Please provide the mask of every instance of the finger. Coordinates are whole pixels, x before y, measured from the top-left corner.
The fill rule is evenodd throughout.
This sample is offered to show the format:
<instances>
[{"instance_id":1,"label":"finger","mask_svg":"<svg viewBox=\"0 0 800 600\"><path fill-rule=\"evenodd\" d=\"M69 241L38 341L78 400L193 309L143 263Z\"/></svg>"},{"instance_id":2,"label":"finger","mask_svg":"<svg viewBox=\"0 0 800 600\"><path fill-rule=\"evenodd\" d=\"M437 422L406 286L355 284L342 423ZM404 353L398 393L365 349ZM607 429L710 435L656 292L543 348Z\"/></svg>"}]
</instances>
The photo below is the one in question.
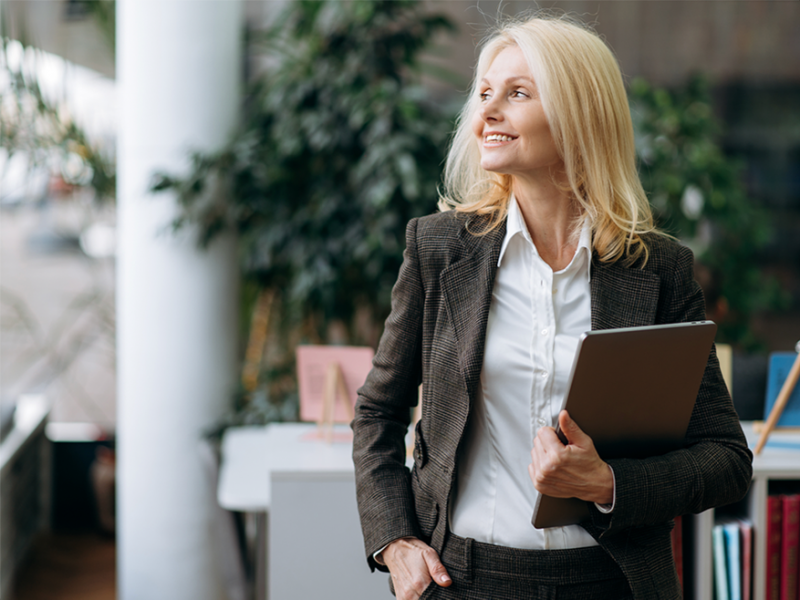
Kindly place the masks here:
<instances>
[{"instance_id":1,"label":"finger","mask_svg":"<svg viewBox=\"0 0 800 600\"><path fill-rule=\"evenodd\" d=\"M580 446L585 445L586 440L590 439L572 418L566 410L562 410L559 414L559 426L569 442L571 444Z\"/></svg>"},{"instance_id":2,"label":"finger","mask_svg":"<svg viewBox=\"0 0 800 600\"><path fill-rule=\"evenodd\" d=\"M539 492L545 495L559 497L570 497L572 494L563 495L560 491L560 483L563 477L559 476L558 472L547 466L547 461L544 461L541 466L535 463L528 464L528 473L535 489Z\"/></svg>"},{"instance_id":3,"label":"finger","mask_svg":"<svg viewBox=\"0 0 800 600\"><path fill-rule=\"evenodd\" d=\"M533 446L531 451L532 457L535 452L543 452L544 450L542 446L542 441L541 437L542 433L541 429L534 438L533 442Z\"/></svg>"},{"instance_id":4,"label":"finger","mask_svg":"<svg viewBox=\"0 0 800 600\"><path fill-rule=\"evenodd\" d=\"M428 547L423 551L423 555L432 579L439 585L445 587L449 586L452 582L452 581L445 567L441 562L437 553L433 548Z\"/></svg>"},{"instance_id":5,"label":"finger","mask_svg":"<svg viewBox=\"0 0 800 600\"><path fill-rule=\"evenodd\" d=\"M417 600L431 582L428 566L424 557L424 553L430 546L415 538L401 538L393 542L385 549L383 554L386 564L390 571L398 600Z\"/></svg>"},{"instance_id":6,"label":"finger","mask_svg":"<svg viewBox=\"0 0 800 600\"><path fill-rule=\"evenodd\" d=\"M423 584L416 586L413 584L406 584L406 580L396 576L390 572L393 582L395 593L397 600L418 600L424 592L424 590L427 586L427 584Z\"/></svg>"},{"instance_id":7,"label":"finger","mask_svg":"<svg viewBox=\"0 0 800 600\"><path fill-rule=\"evenodd\" d=\"M548 486L548 477L547 473L553 473L553 459L559 460L552 452L549 453L544 450L542 442L534 442L534 447L531 453L531 462L528 466L528 470L529 476L535 488L542 493L546 493ZM565 447L559 442L556 443L563 449Z\"/></svg>"},{"instance_id":8,"label":"finger","mask_svg":"<svg viewBox=\"0 0 800 600\"><path fill-rule=\"evenodd\" d=\"M390 574L393 581L396 596L398 600L417 600L423 594L425 589L430 585L431 580L427 573L427 569L424 563L421 567L422 571L418 573L411 573L403 569L399 569L397 573L390 570Z\"/></svg>"},{"instance_id":9,"label":"finger","mask_svg":"<svg viewBox=\"0 0 800 600\"><path fill-rule=\"evenodd\" d=\"M540 471L543 467L551 462L551 460L555 459L559 449L563 449L564 447L555 435L551 428L551 432L543 432L542 436L538 436L534 439L534 443L531 452L531 461L536 471Z\"/></svg>"},{"instance_id":10,"label":"finger","mask_svg":"<svg viewBox=\"0 0 800 600\"><path fill-rule=\"evenodd\" d=\"M538 440L540 444L540 449L543 453L554 452L563 449L564 445L559 438L553 427L543 427L539 432L534 441L534 445L536 445L536 440Z\"/></svg>"}]
</instances>

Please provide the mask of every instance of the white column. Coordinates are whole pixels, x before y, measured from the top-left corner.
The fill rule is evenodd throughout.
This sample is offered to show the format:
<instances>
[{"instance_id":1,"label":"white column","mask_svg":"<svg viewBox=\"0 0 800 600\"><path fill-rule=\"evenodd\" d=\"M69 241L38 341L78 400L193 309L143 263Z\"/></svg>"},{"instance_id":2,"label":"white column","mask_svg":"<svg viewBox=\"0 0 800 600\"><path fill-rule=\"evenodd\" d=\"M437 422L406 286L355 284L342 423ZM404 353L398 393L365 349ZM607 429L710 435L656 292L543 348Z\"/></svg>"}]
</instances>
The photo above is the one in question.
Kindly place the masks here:
<instances>
[{"instance_id":1,"label":"white column","mask_svg":"<svg viewBox=\"0 0 800 600\"><path fill-rule=\"evenodd\" d=\"M236 379L237 271L233 239L221 239L206 251L199 250L191 234L172 235L168 227L178 208L169 194L149 195L146 188L154 171L186 172L190 149L217 149L227 140L236 122L240 97L242 6L240 0L121 0L117 2L117 78L119 89L117 342L118 348L118 583L120 600L219 600L225 596L213 531L215 498L199 459L197 446L203 431L220 417L229 400Z\"/></svg>"}]
</instances>

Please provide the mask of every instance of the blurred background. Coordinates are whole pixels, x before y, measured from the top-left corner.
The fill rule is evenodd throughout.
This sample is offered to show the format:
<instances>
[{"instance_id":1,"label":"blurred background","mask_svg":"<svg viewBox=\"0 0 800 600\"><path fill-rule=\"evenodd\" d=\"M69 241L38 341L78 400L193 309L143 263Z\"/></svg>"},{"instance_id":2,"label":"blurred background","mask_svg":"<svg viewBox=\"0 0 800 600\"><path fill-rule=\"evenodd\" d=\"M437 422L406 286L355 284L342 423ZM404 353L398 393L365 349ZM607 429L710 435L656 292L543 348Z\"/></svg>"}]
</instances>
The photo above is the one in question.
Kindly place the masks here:
<instances>
[{"instance_id":1,"label":"blurred background","mask_svg":"<svg viewBox=\"0 0 800 600\"><path fill-rule=\"evenodd\" d=\"M628 86L642 177L660 224L696 251L698 279L706 292L708 313L720 325L718 341L732 347L733 397L742 419L762 418L768 353L793 350L800 333L800 3L779 1L637 2L396 1L118 0L1 0L0 78L0 401L3 437L0 524L0 598L239 598L258 593L252 546L259 538L256 521L220 516L216 490L223 432L232 427L298 420L295 350L299 344L376 346L402 256L406 220L435 211L441 166L456 113L464 101L481 38L497 19L538 8L566 12L594 27L616 53ZM245 555L239 567L226 568L221 552Z\"/></svg>"}]
</instances>

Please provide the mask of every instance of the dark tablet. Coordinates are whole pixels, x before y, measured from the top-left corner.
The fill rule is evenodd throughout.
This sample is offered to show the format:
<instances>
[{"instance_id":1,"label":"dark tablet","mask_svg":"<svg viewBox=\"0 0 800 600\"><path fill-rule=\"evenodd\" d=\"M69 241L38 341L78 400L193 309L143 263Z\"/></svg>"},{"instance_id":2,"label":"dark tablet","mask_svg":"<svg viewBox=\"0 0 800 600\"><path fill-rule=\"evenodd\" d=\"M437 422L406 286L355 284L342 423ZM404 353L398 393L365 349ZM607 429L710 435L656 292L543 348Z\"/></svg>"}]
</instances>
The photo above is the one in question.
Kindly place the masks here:
<instances>
[{"instance_id":1,"label":"dark tablet","mask_svg":"<svg viewBox=\"0 0 800 600\"><path fill-rule=\"evenodd\" d=\"M686 323L593 331L585 333L580 339L572 369L564 407L579 426L591 437L600 456L605 460L613 458L642 458L664 454L682 446L717 328L711 320ZM589 516L587 502L574 498L565 499L539 496L531 521L536 528L563 526L578 523Z\"/></svg>"}]
</instances>

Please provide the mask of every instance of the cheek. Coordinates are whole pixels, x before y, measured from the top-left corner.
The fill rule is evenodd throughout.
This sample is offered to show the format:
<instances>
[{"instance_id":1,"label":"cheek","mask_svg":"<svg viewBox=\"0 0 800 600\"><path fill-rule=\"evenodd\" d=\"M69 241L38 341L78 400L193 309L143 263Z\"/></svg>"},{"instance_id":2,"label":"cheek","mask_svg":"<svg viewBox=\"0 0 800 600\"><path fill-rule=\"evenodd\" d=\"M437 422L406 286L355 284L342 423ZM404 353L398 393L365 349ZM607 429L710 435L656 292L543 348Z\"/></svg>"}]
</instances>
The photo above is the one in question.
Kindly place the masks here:
<instances>
[{"instance_id":1,"label":"cheek","mask_svg":"<svg viewBox=\"0 0 800 600\"><path fill-rule=\"evenodd\" d=\"M540 130L540 137L547 146L555 150L555 143L549 126L546 120L541 123Z\"/></svg>"},{"instance_id":2,"label":"cheek","mask_svg":"<svg viewBox=\"0 0 800 600\"><path fill-rule=\"evenodd\" d=\"M550 132L548 128L547 135L547 141L548 147L551 153L555 159L561 160L561 155Z\"/></svg>"},{"instance_id":3,"label":"cheek","mask_svg":"<svg viewBox=\"0 0 800 600\"><path fill-rule=\"evenodd\" d=\"M482 138L483 132L483 122L478 111L476 111L473 115L471 119L471 128L474 135L479 142Z\"/></svg>"}]
</instances>

